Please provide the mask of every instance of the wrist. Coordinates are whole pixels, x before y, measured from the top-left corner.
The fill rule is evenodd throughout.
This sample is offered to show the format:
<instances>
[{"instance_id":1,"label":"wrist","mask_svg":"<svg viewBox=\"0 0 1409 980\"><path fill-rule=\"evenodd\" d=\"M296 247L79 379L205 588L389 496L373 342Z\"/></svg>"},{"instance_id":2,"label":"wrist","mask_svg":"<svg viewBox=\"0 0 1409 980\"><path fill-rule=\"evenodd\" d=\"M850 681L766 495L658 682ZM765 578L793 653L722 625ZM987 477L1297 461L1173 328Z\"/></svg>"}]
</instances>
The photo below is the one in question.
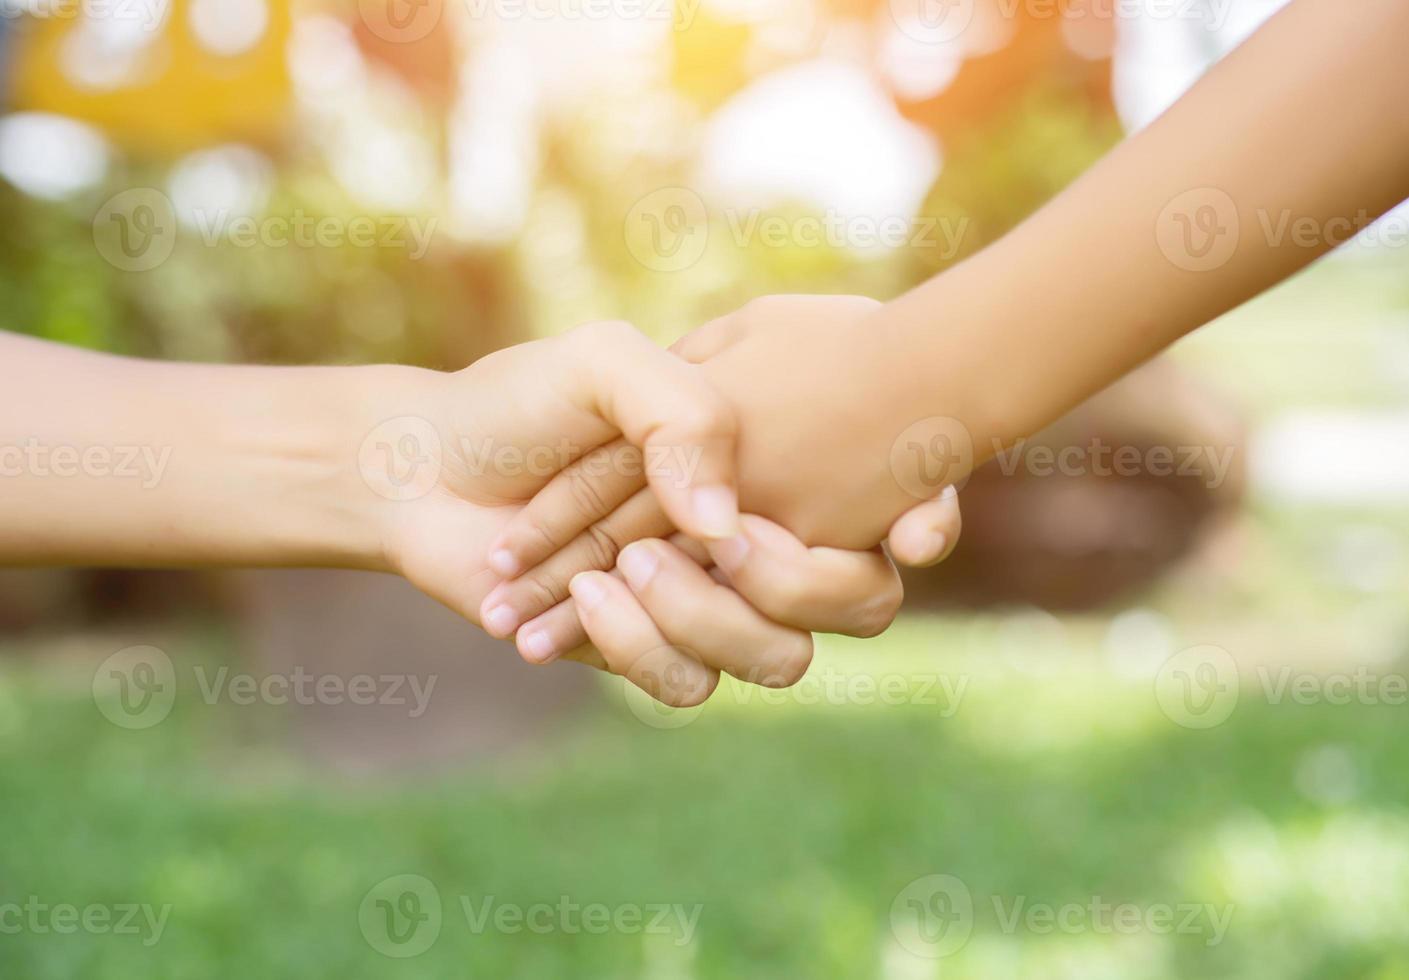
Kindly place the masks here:
<instances>
[{"instance_id":1,"label":"wrist","mask_svg":"<svg viewBox=\"0 0 1409 980\"><path fill-rule=\"evenodd\" d=\"M378 478L381 458L404 450L398 439L407 421L435 418L435 396L444 374L387 364L363 367L266 369L266 377L244 387L252 402L231 401L220 429L223 451L238 462L234 479L256 489L247 498L260 503L235 520L247 521L258 543L258 563L392 571L388 542L400 508L407 505ZM252 428L249 419L273 419L273 423Z\"/></svg>"},{"instance_id":2,"label":"wrist","mask_svg":"<svg viewBox=\"0 0 1409 980\"><path fill-rule=\"evenodd\" d=\"M891 403L899 426L935 418L951 420L948 430L970 450L961 476L994 456L1002 447L1045 426L1069 407L1074 387L1057 367L1047 338L1032 325L1047 323L1013 294L1006 268L1014 260L1002 254L1002 242L880 308L873 325L892 361L896 385Z\"/></svg>"}]
</instances>

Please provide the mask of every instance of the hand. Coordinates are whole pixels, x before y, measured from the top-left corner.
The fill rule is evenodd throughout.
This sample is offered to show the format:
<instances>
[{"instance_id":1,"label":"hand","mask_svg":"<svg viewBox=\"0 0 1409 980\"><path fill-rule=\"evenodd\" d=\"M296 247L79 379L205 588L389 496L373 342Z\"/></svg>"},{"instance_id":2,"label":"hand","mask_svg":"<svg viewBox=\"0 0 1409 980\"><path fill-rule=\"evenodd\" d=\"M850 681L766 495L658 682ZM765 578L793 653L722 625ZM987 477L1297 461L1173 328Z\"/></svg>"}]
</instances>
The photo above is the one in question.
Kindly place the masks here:
<instances>
[{"instance_id":1,"label":"hand","mask_svg":"<svg viewBox=\"0 0 1409 980\"><path fill-rule=\"evenodd\" d=\"M741 474L750 509L777 518L815 541L835 534L864 542L879 518L887 522L891 552L904 563L922 565L943 559L958 538L959 512L952 491L935 503L920 503L902 487L891 466L889 450L902 429L876 410L884 378L863 351L878 342L859 326L879 304L861 297L767 297L700 329L675 346L677 354L699 362L749 419L740 430ZM584 568L611 568L623 546L641 538L668 535L672 527L640 480L631 478L612 457L632 450L619 442L602 448L558 476L503 531L493 545L497 570L509 577L530 570L498 588L485 600L486 613L499 608L501 622L524 625L518 632L520 651L529 660L544 663L583 640L570 605L539 615L567 598L571 575ZM716 543L708 550L724 569L733 567L736 588L775 620L803 629L869 635L884 628L895 613L862 615L845 587L832 590L801 575L797 560L738 580L738 541ZM848 463L848 451L805 454L795 447L861 442L868 427L879 431L883 452L849 450L850 456L877 460L869 469ZM809 552L777 524L764 522L777 533L768 538L792 557ZM838 381L825 384L829 398L818 398L819 380L831 369ZM826 561L845 553L819 547L811 551ZM909 506L913 509L890 526L889 517ZM821 365L847 364L845 372ZM762 551L744 549L764 562ZM797 368L799 358L814 366ZM849 400L868 408L848 408Z\"/></svg>"},{"instance_id":2,"label":"hand","mask_svg":"<svg viewBox=\"0 0 1409 980\"><path fill-rule=\"evenodd\" d=\"M382 401L381 452L360 459L363 479L386 499L378 510L384 552L390 565L435 598L476 622L481 598L498 579L485 561L490 540L553 475L592 447L621 433L640 447L630 474L645 480L671 518L705 539L733 536L739 525L733 486L734 427L730 411L695 368L661 350L626 324L606 322L582 326L566 335L502 350L451 376L417 371ZM409 475L397 474L395 465L409 459L414 467Z\"/></svg>"},{"instance_id":3,"label":"hand","mask_svg":"<svg viewBox=\"0 0 1409 980\"><path fill-rule=\"evenodd\" d=\"M885 630L899 610L903 587L893 564L879 548L865 553L807 547L781 527L755 515L743 515L741 538L716 548L721 564L709 570L713 558L705 547L679 533L666 540L640 539L620 552L615 573L589 572L572 575L582 558L565 550L521 579L501 585L485 603L536 610L566 594L570 583L572 596L527 622L518 632L518 647L527 661L544 664L561 656L620 673L678 670L670 651L686 651L710 672L693 680L700 701L713 689L721 670L742 680L770 687L788 687L801 679L811 661L814 630L869 637ZM957 495L948 493L911 510L896 523L889 538L891 550L902 563L922 567L946 558L961 532Z\"/></svg>"},{"instance_id":4,"label":"hand","mask_svg":"<svg viewBox=\"0 0 1409 980\"><path fill-rule=\"evenodd\" d=\"M670 527L657 503L663 488L696 535L725 533L734 505L724 481L731 475L732 417L720 399L703 389L699 369L655 347L624 325L597 323L555 339L503 350L452 376L418 374L409 396L391 401L383 413L425 419L432 427L436 479L410 500L389 503L384 537L391 567L471 621L480 621L481 599L499 580L486 559L490 541L561 467L622 429L645 444L645 452L620 440L609 454L597 450L574 464L579 473L595 462L605 465L603 475L652 484L643 497ZM808 549L770 522L748 516L742 541L753 541L748 560L735 563L735 578L763 613L700 569L710 556L690 538L661 541L647 555L658 571L632 595L617 580L581 581L578 588L602 601L580 609L601 652L585 650L574 658L623 675L666 703L682 706L705 699L717 683L719 665L776 687L794 682L811 659L810 628L869 633L885 628L899 607L899 578L883 554ZM587 636L574 609L546 617L525 635L530 644L540 632L576 648ZM482 619L489 632L513 633L490 603ZM723 508L707 497L716 492L726 497ZM701 488L707 492L704 509L697 507Z\"/></svg>"}]
</instances>

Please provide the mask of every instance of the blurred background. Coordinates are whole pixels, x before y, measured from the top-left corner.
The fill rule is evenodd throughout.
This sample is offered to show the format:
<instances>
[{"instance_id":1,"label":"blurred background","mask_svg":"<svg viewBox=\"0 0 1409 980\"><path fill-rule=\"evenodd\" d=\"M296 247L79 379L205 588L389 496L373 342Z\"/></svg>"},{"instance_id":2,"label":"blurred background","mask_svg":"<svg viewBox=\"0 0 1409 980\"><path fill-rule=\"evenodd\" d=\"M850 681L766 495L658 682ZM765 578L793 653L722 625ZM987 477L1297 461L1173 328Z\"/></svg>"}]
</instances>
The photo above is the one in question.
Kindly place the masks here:
<instances>
[{"instance_id":1,"label":"blurred background","mask_svg":"<svg viewBox=\"0 0 1409 980\"><path fill-rule=\"evenodd\" d=\"M809 678L787 693L726 685L704 708L670 712L575 664L535 670L397 581L350 572L0 571L0 978L531 976L536 977L1409 977L1409 785L1404 778L1409 644L1409 261L1404 212L1081 408L1032 443L1072 462L1053 468L1032 455L980 471L964 491L965 539L945 567L908 579L906 615L884 638L865 642L823 637ZM496 348L602 317L627 318L664 341L768 291L862 292L885 300L991 242L1167 105L1281 4L1274 0L2 0L0 22L0 328L108 351L169 359L303 363L399 361L453 370ZM1124 472L1093 447L1130 452Z\"/></svg>"}]
</instances>

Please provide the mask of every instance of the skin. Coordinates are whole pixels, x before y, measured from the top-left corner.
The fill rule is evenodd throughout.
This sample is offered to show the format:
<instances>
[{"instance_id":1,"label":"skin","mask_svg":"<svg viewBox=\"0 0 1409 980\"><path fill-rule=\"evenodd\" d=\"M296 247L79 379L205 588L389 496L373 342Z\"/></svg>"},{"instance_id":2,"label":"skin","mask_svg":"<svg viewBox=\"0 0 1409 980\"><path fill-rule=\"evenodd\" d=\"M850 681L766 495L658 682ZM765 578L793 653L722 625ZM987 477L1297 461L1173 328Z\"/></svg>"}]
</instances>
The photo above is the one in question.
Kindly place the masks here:
<instances>
[{"instance_id":1,"label":"skin","mask_svg":"<svg viewBox=\"0 0 1409 980\"><path fill-rule=\"evenodd\" d=\"M656 570L642 600L600 602L590 615L598 629L671 638L653 648L648 670L614 644L579 658L628 677L669 705L695 704L712 690L720 670L750 665L756 677L776 684L794 676L812 655L804 608L785 623L768 618L767 577L783 573L802 583L793 606L813 592L842 595L856 617L838 625L862 631L894 616L901 595L895 568L872 552L837 554L834 566L816 570L794 559L807 550L779 527L759 550L735 590L719 586L690 557L705 557L692 540L722 540L757 531L759 518L738 516L733 482L737 429L731 410L696 367L659 349L626 324L599 322L550 340L508 348L454 375L401 367L277 368L165 364L102 355L0 333L0 563L11 565L232 566L323 566L395 572L472 621L501 576L488 565L489 544L562 466L618 436L630 440L655 502L694 538L659 544ZM664 461L658 468L640 464L654 454Z\"/></svg>"},{"instance_id":2,"label":"skin","mask_svg":"<svg viewBox=\"0 0 1409 980\"><path fill-rule=\"evenodd\" d=\"M1337 0L1295 0L1220 64L1158 121L1131 138L1004 239L889 304L845 296L766 296L692 334L679 349L729 402L739 421L739 485L743 505L815 546L861 549L874 545L937 477L959 487L973 467L1022 436L1030 435L1184 335L1292 275L1409 196L1409 117L1401 104L1409 79L1402 39L1409 36L1409 5L1399 0L1366 0L1350 10ZM570 467L508 525L491 547L513 578L486 599L517 608L520 647L546 621L562 623L572 612L549 607L578 588L573 572L591 559L579 533L606 525L617 543L660 534L663 517L629 480L588 477ZM711 542L708 551L726 568L732 542ZM590 492L563 490L596 481Z\"/></svg>"}]
</instances>

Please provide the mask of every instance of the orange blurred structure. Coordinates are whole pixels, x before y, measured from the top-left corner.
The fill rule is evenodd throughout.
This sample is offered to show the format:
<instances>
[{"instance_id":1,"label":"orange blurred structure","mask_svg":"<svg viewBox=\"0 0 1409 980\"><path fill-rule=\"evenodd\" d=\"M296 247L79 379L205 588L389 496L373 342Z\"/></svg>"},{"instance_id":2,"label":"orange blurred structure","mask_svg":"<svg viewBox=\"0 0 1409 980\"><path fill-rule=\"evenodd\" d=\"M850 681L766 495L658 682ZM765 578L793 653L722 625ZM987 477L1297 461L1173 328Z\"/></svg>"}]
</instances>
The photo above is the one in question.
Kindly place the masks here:
<instances>
[{"instance_id":1,"label":"orange blurred structure","mask_svg":"<svg viewBox=\"0 0 1409 980\"><path fill-rule=\"evenodd\" d=\"M290 0L173 0L154 22L142 22L156 6L128 5L131 15L120 14L121 4L101 18L76 7L69 16L30 19L16 37L13 94L14 108L56 113L95 124L128 149L159 154L177 153L233 138L261 145L276 142L287 120L291 89L285 54L291 27Z\"/></svg>"}]
</instances>

